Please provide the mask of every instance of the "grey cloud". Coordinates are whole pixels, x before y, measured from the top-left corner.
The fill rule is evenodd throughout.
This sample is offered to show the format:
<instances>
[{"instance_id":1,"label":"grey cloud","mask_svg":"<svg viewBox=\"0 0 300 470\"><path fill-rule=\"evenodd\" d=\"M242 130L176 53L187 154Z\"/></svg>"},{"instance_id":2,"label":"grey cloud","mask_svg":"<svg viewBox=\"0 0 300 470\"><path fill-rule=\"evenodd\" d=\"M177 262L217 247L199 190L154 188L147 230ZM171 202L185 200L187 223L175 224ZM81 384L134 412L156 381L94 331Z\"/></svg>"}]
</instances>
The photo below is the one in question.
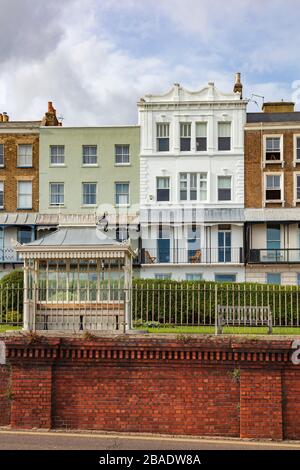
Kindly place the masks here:
<instances>
[{"instance_id":1,"label":"grey cloud","mask_svg":"<svg viewBox=\"0 0 300 470\"><path fill-rule=\"evenodd\" d=\"M0 29L1 33L0 48L0 64L10 60L19 60L21 61L41 59L55 48L64 33L62 24L58 21L62 6L64 7L73 0L65 0L61 1L57 0L0 0Z\"/></svg>"}]
</instances>

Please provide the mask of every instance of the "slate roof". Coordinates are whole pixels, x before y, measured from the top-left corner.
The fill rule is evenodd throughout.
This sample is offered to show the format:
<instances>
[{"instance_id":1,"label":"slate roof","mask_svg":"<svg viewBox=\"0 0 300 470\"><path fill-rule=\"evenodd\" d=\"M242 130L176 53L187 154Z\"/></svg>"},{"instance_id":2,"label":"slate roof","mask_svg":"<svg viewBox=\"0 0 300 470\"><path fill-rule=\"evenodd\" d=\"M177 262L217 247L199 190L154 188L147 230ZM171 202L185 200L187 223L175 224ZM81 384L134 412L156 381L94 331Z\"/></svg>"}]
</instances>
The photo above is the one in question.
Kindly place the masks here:
<instances>
[{"instance_id":1,"label":"slate roof","mask_svg":"<svg viewBox=\"0 0 300 470\"><path fill-rule=\"evenodd\" d=\"M260 112L258 113L247 113L247 123L272 122L300 122L300 112L295 112L273 113L268 113Z\"/></svg>"},{"instance_id":2,"label":"slate roof","mask_svg":"<svg viewBox=\"0 0 300 470\"><path fill-rule=\"evenodd\" d=\"M60 229L37 240L22 246L29 247L54 247L52 246L61 247L65 247L78 246L82 247L109 246L122 246L122 243L116 241L110 238L101 231L95 227L66 227Z\"/></svg>"}]
</instances>

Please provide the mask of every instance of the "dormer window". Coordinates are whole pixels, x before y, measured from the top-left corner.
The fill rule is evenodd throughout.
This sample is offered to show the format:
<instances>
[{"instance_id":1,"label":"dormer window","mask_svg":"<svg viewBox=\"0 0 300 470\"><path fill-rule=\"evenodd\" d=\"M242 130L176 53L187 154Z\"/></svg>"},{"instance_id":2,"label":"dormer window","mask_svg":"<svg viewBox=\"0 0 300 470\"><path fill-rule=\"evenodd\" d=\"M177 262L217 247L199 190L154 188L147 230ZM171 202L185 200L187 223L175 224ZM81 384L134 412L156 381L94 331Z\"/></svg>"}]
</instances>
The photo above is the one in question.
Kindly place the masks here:
<instances>
[{"instance_id":1,"label":"dormer window","mask_svg":"<svg viewBox=\"0 0 300 470\"><path fill-rule=\"evenodd\" d=\"M281 138L279 137L266 137L265 146L265 161L268 162L277 162L282 160L281 151Z\"/></svg>"},{"instance_id":2,"label":"dormer window","mask_svg":"<svg viewBox=\"0 0 300 470\"><path fill-rule=\"evenodd\" d=\"M158 123L157 126L157 151L160 152L165 152L169 151L169 123Z\"/></svg>"}]
</instances>

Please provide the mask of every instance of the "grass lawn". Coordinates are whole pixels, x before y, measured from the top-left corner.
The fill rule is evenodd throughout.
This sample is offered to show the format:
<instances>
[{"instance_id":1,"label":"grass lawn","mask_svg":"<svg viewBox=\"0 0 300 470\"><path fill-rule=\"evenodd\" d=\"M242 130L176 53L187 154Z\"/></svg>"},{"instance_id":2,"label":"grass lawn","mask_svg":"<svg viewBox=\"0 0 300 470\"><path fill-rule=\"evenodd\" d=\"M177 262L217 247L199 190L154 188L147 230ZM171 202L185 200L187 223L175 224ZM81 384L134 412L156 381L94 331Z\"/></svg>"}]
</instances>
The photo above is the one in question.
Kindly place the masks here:
<instances>
[{"instance_id":1,"label":"grass lawn","mask_svg":"<svg viewBox=\"0 0 300 470\"><path fill-rule=\"evenodd\" d=\"M20 330L23 328L19 326L4 325L0 325L0 333L3 332L11 330Z\"/></svg>"},{"instance_id":2,"label":"grass lawn","mask_svg":"<svg viewBox=\"0 0 300 470\"><path fill-rule=\"evenodd\" d=\"M178 326L174 327L154 327L136 328L141 329L150 333L162 333L185 334L191 333L204 334L214 334L215 330L214 326L201 326L197 327L189 326ZM259 335L268 334L268 329L264 327L223 327L223 334L246 334ZM273 327L273 335L300 335L300 327Z\"/></svg>"}]
</instances>

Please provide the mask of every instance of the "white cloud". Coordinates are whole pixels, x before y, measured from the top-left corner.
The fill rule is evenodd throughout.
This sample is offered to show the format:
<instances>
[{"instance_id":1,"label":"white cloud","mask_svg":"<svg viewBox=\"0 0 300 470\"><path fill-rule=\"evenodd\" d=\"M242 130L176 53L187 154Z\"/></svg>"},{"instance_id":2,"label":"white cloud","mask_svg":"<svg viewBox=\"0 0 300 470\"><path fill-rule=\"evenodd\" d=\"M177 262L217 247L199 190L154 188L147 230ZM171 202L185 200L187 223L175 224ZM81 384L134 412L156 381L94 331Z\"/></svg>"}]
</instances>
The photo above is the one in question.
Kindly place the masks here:
<instances>
[{"instance_id":1,"label":"white cloud","mask_svg":"<svg viewBox=\"0 0 300 470\"><path fill-rule=\"evenodd\" d=\"M179 82L191 89L198 89L210 80L214 81L219 88L225 91L232 89L234 71L241 70L245 88L245 97L255 93L264 95L268 99L291 99L292 89L290 84L279 78L269 78L276 70L280 76L280 67L291 67L295 63L297 39L300 35L293 19L290 28L279 29L277 25L280 18L280 0L259 2L231 0L226 2L219 0L163 0L159 3L155 0L117 0L63 0L48 0L47 5L39 0L0 0L1 15L0 24L5 40L0 41L0 109L8 112L13 119L40 119L45 111L48 100L52 100L59 113L65 117L64 125L89 125L137 123L136 101L144 94L168 91L173 82ZM167 32L167 51L153 50L152 43L163 26ZM142 40L147 47L137 52L128 45L127 40L132 33L137 47ZM17 11L18 22L24 24L15 38L15 20L11 23L13 12ZM122 25L122 29L118 31L111 14L121 15L118 25ZM291 30L296 40L288 47ZM295 5L294 0L285 0L286 7ZM272 15L266 15L267 8L272 5ZM27 8L35 2L37 9ZM35 11L31 16L27 11ZM300 77L294 76L291 81Z\"/></svg>"}]
</instances>

